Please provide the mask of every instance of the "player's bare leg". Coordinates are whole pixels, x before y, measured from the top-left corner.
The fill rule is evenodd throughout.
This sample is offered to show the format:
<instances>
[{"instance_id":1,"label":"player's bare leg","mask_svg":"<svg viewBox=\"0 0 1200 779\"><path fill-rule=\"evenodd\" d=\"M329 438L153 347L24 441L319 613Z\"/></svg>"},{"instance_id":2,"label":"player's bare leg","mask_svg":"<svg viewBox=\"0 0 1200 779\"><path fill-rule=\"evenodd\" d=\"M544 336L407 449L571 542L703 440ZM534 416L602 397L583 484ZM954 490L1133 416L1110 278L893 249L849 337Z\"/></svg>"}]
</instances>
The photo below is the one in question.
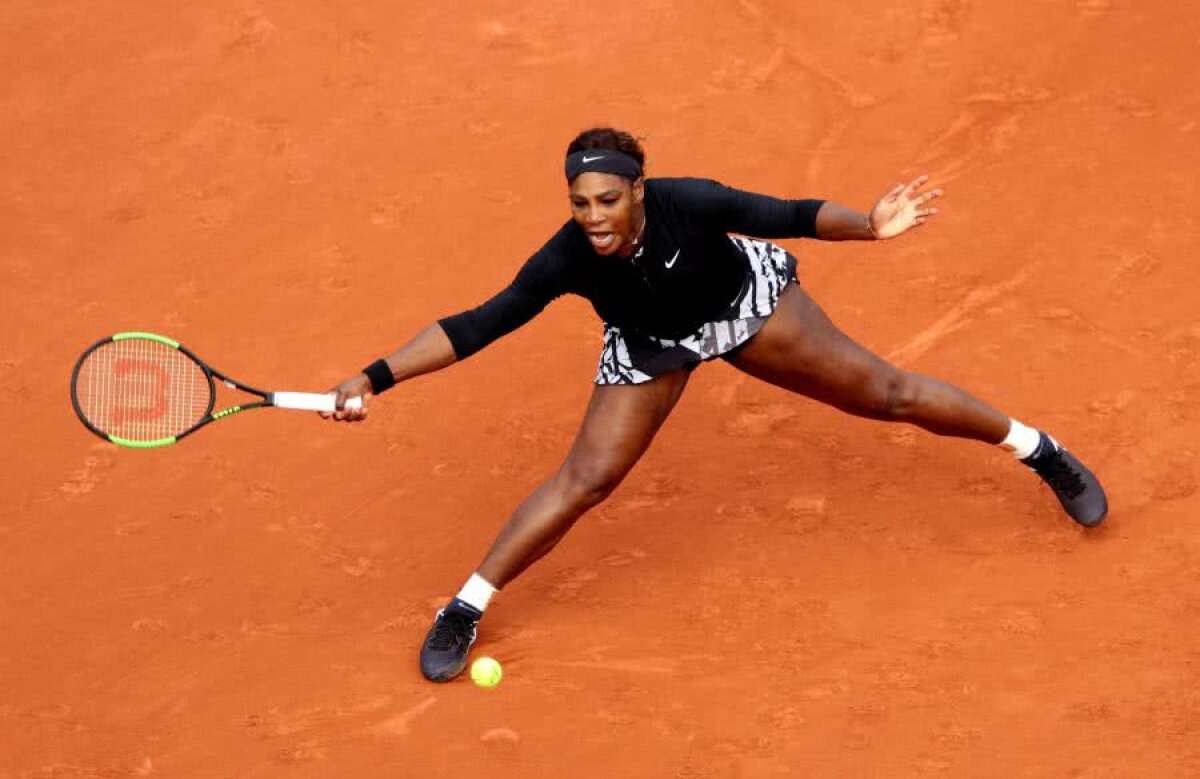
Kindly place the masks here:
<instances>
[{"instance_id":1,"label":"player's bare leg","mask_svg":"<svg viewBox=\"0 0 1200 779\"><path fill-rule=\"evenodd\" d=\"M911 423L937 434L970 438L1012 449L1051 486L1066 511L1079 523L1089 527L1100 523L1107 512L1107 500L1097 479L1087 468L1046 434L1021 425L988 404L947 382L897 368L864 348L840 331L799 284L793 283L782 294L777 309L760 331L730 362L740 370L775 385L812 398L853 414L874 419Z\"/></svg>"},{"instance_id":2,"label":"player's bare leg","mask_svg":"<svg viewBox=\"0 0 1200 779\"><path fill-rule=\"evenodd\" d=\"M793 283L782 293L777 309L756 336L729 362L752 376L859 416L882 420L910 422L938 434L971 438L998 445L1008 433L1009 418L991 406L948 383L897 368L853 341L835 326L799 284Z\"/></svg>"},{"instance_id":3,"label":"player's bare leg","mask_svg":"<svg viewBox=\"0 0 1200 779\"><path fill-rule=\"evenodd\" d=\"M599 386L595 388L579 432L569 453L557 472L519 506L502 529L478 569L478 573L499 589L551 550L584 513L607 498L640 459L683 392L690 372L679 370L644 384Z\"/></svg>"},{"instance_id":4,"label":"player's bare leg","mask_svg":"<svg viewBox=\"0 0 1200 779\"><path fill-rule=\"evenodd\" d=\"M462 671L475 636L475 626L491 595L551 550L586 511L605 500L641 458L682 394L690 373L681 369L644 384L596 386L574 443L558 472L536 489L514 512L499 533L477 571L458 598L439 613L421 651L421 672L432 681L449 681Z\"/></svg>"}]
</instances>

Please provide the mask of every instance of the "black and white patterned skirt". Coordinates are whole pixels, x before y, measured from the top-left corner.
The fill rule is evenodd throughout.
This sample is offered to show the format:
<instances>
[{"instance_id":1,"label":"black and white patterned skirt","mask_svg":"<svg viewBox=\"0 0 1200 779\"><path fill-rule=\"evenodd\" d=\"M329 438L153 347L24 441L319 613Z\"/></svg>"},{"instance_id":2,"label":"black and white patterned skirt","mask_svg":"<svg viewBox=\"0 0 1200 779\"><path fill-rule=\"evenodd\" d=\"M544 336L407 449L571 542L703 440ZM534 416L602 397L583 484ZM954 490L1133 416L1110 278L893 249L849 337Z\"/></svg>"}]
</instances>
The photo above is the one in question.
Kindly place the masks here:
<instances>
[{"instance_id":1,"label":"black and white patterned skirt","mask_svg":"<svg viewBox=\"0 0 1200 779\"><path fill-rule=\"evenodd\" d=\"M598 385L641 384L672 371L725 355L750 340L773 312L784 289L795 277L796 259L777 245L764 241L731 236L730 240L748 258L750 270L742 289L725 312L682 339L673 340L622 332L619 328L605 324L602 350L594 383Z\"/></svg>"}]
</instances>

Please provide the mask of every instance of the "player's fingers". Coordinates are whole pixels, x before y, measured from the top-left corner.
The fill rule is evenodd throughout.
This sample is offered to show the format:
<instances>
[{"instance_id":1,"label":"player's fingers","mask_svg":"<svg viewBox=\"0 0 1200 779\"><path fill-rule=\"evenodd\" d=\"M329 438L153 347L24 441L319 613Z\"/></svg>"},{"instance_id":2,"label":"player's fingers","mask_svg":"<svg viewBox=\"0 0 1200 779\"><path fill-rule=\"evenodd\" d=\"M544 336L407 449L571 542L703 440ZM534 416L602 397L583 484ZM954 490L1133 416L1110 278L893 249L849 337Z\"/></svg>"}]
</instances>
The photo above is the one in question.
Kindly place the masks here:
<instances>
[{"instance_id":1,"label":"player's fingers","mask_svg":"<svg viewBox=\"0 0 1200 779\"><path fill-rule=\"evenodd\" d=\"M335 410L332 415L335 420L342 421L346 419L348 412L345 407L346 401L346 392L339 386L334 393L335 397L334 400Z\"/></svg>"},{"instance_id":2,"label":"player's fingers","mask_svg":"<svg viewBox=\"0 0 1200 779\"><path fill-rule=\"evenodd\" d=\"M345 392L346 396L342 401L342 406L339 412L339 419L350 422L356 422L365 419L367 412L367 406L371 395L369 391L362 394L356 394L362 390L352 387Z\"/></svg>"},{"instance_id":3,"label":"player's fingers","mask_svg":"<svg viewBox=\"0 0 1200 779\"><path fill-rule=\"evenodd\" d=\"M906 188L909 193L914 193L921 188L924 184L928 182L929 178L928 174L922 174L908 184Z\"/></svg>"},{"instance_id":4,"label":"player's fingers","mask_svg":"<svg viewBox=\"0 0 1200 779\"><path fill-rule=\"evenodd\" d=\"M346 415L356 409L358 404L350 402L352 398L351 391L344 385L340 385L335 392L335 407L338 412L342 413L342 419L346 418ZM360 404L363 401L359 399Z\"/></svg>"}]
</instances>

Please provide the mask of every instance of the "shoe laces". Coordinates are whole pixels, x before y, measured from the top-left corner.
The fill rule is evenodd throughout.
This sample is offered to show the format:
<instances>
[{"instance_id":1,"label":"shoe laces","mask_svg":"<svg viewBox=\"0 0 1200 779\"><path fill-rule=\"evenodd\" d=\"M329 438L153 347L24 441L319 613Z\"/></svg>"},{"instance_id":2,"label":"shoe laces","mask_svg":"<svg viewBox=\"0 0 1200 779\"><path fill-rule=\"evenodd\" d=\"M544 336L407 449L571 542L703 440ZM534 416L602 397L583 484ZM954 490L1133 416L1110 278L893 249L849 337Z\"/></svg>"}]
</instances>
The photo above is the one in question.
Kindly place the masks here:
<instances>
[{"instance_id":1,"label":"shoe laces","mask_svg":"<svg viewBox=\"0 0 1200 779\"><path fill-rule=\"evenodd\" d=\"M1060 450L1055 450L1052 454L1033 466L1037 473L1057 492L1064 495L1068 498L1074 498L1084 491L1086 486L1080 473L1062 455Z\"/></svg>"},{"instance_id":2,"label":"shoe laces","mask_svg":"<svg viewBox=\"0 0 1200 779\"><path fill-rule=\"evenodd\" d=\"M459 644L469 641L469 635L475 624L474 620L467 616L453 611L443 611L435 622L428 639L427 643L430 648L441 651L450 649Z\"/></svg>"}]
</instances>

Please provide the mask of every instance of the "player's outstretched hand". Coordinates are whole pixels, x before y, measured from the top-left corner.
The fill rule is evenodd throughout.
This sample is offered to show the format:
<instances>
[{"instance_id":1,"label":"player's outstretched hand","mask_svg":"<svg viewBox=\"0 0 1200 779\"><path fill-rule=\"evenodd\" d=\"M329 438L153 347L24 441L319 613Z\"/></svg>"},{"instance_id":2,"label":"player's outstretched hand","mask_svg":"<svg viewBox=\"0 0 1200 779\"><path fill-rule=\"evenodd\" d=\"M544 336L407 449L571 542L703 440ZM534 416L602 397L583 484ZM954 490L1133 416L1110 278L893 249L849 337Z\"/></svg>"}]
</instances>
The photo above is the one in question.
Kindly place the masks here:
<instances>
[{"instance_id":1,"label":"player's outstretched hand","mask_svg":"<svg viewBox=\"0 0 1200 779\"><path fill-rule=\"evenodd\" d=\"M920 225L937 213L938 209L925 205L942 194L942 190L938 189L921 192L921 188L928 182L928 175L923 175L907 184L898 185L882 197L874 206L868 216L870 226L875 236L880 239L892 238Z\"/></svg>"},{"instance_id":2,"label":"player's outstretched hand","mask_svg":"<svg viewBox=\"0 0 1200 779\"><path fill-rule=\"evenodd\" d=\"M337 411L331 413L327 412L319 412L322 418L340 421L356 422L363 420L367 417L369 400L372 394L372 388L369 380L365 374L360 373L345 380L329 391L336 393L336 405ZM348 399L357 397L362 398L362 405L358 408L345 408L345 404Z\"/></svg>"}]
</instances>

